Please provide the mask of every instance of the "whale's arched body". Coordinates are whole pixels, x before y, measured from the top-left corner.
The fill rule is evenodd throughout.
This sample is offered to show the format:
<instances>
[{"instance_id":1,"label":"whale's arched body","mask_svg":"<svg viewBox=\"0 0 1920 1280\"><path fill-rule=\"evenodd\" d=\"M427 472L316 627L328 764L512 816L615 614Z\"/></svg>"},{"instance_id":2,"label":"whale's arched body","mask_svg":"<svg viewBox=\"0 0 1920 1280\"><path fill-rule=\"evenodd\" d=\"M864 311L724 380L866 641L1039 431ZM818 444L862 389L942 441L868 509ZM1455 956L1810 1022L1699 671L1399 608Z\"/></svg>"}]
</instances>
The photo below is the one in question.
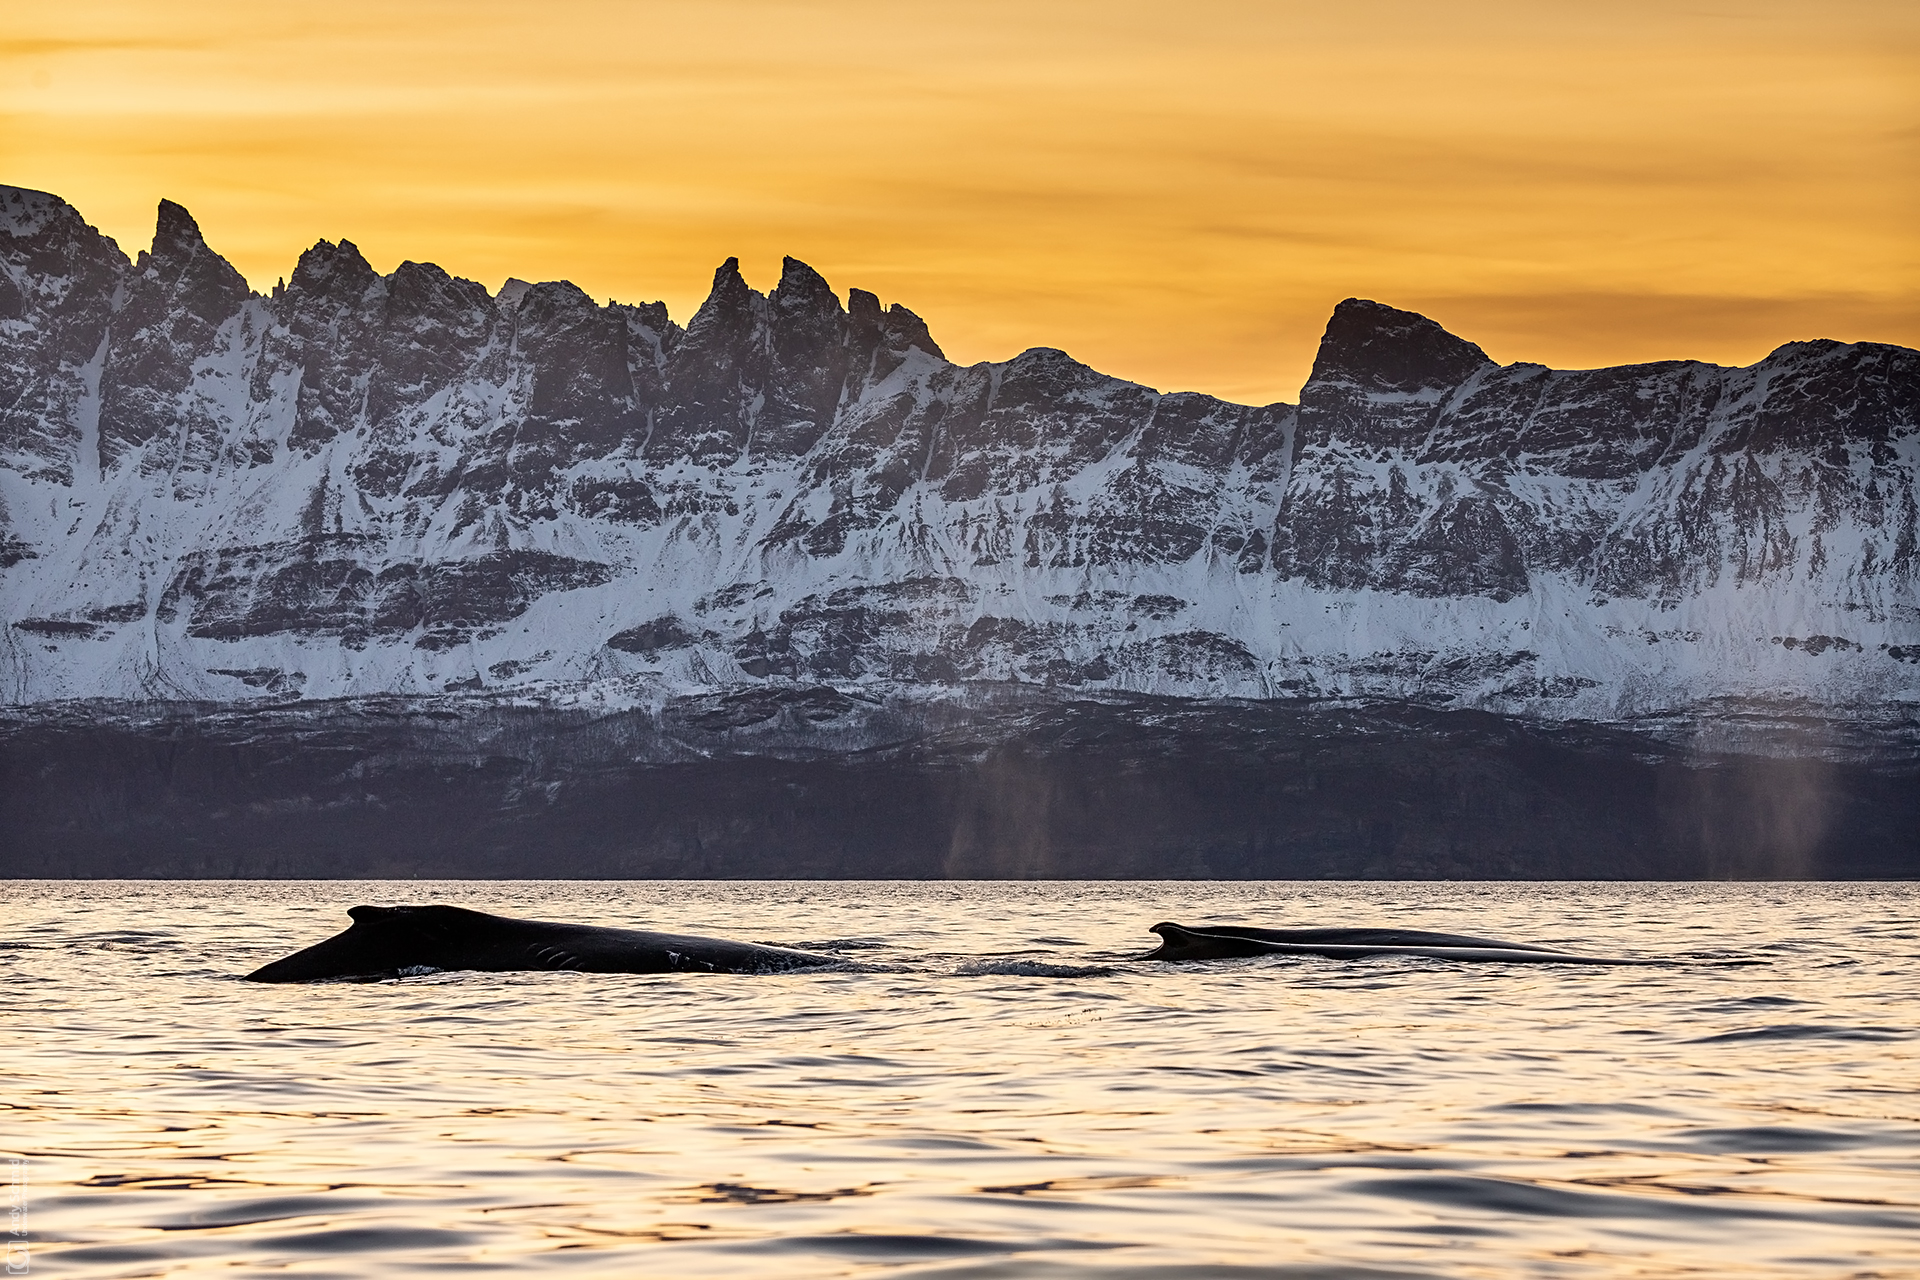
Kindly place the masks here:
<instances>
[{"instance_id":1,"label":"whale's arched body","mask_svg":"<svg viewBox=\"0 0 1920 1280\"><path fill-rule=\"evenodd\" d=\"M830 958L777 947L710 938L509 918L447 905L383 907L358 905L348 912L355 923L342 933L247 974L247 981L302 982L331 978L394 976L410 970L567 970L598 973L659 973L693 971L733 973L781 972L836 963Z\"/></svg>"},{"instance_id":2,"label":"whale's arched body","mask_svg":"<svg viewBox=\"0 0 1920 1280\"><path fill-rule=\"evenodd\" d=\"M1502 940L1413 930L1369 928L1264 929L1238 926L1208 926L1190 928L1164 921L1150 928L1163 939L1160 947L1142 959L1174 962L1249 957L1270 954L1292 954L1344 959L1381 955L1404 955L1456 960L1611 965L1657 964L1663 961L1586 956Z\"/></svg>"}]
</instances>

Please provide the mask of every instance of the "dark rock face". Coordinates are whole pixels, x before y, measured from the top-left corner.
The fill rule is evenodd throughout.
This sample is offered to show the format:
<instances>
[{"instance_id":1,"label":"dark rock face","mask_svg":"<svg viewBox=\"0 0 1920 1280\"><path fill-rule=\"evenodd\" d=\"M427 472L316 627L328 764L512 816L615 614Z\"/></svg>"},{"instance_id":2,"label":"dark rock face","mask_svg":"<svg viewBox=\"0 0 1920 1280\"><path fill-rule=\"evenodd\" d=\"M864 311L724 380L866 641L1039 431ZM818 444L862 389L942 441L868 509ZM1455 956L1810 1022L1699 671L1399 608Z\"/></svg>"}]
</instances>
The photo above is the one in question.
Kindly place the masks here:
<instances>
[{"instance_id":1,"label":"dark rock face","mask_svg":"<svg viewBox=\"0 0 1920 1280\"><path fill-rule=\"evenodd\" d=\"M123 301L113 316L100 386L99 467L109 472L129 451L146 445L138 464L149 474L167 473L189 459L200 470L214 463L223 442L217 411L193 387L195 365L204 358L228 354L240 335L221 333L229 321L236 321L251 292L237 271L207 246L196 223L182 206L162 200L152 250L140 254L125 282Z\"/></svg>"},{"instance_id":2,"label":"dark rock face","mask_svg":"<svg viewBox=\"0 0 1920 1280\"><path fill-rule=\"evenodd\" d=\"M609 648L633 654L649 654L661 650L683 648L694 643L696 637L685 629L681 621L673 616L664 616L615 634L605 642Z\"/></svg>"},{"instance_id":3,"label":"dark rock face","mask_svg":"<svg viewBox=\"0 0 1920 1280\"><path fill-rule=\"evenodd\" d=\"M1670 602L1724 585L1776 584L1831 568L1830 532L1849 524L1848 554L1901 598L1875 607L1850 591L1848 608L1905 607L1914 592L1913 471L1890 442L1911 439L1920 416L1920 352L1878 344L1794 343L1738 371L1684 361L1567 373L1530 365L1498 366L1422 317L1351 299L1336 310L1301 402L1293 483L1275 531L1274 568L1325 589L1510 599L1527 591L1534 574L1565 574L1599 594Z\"/></svg>"},{"instance_id":4,"label":"dark rock face","mask_svg":"<svg viewBox=\"0 0 1920 1280\"><path fill-rule=\"evenodd\" d=\"M1337 440L1377 457L1421 447L1439 419L1447 394L1495 365L1478 347L1451 334L1427 318L1366 300L1348 299L1336 306L1318 352L1308 386L1302 393L1302 439L1305 444Z\"/></svg>"},{"instance_id":5,"label":"dark rock face","mask_svg":"<svg viewBox=\"0 0 1920 1280\"><path fill-rule=\"evenodd\" d=\"M419 564L403 561L373 572L353 552L359 549L353 539L315 540L298 544L227 550L185 562L161 601L156 615L168 623L185 614L187 636L228 641L287 633L333 635L363 646L373 636L411 636L417 648L448 648L487 626L519 616L533 599L547 592L603 583L612 575L607 566L531 551L502 551L458 561Z\"/></svg>"},{"instance_id":6,"label":"dark rock face","mask_svg":"<svg viewBox=\"0 0 1920 1280\"><path fill-rule=\"evenodd\" d=\"M56 196L0 187L0 377L0 445L13 469L31 478L71 486L78 466L95 467L92 459L81 459L81 445L89 420L97 421L102 349L113 313L115 294L130 265L120 250Z\"/></svg>"},{"instance_id":7,"label":"dark rock face","mask_svg":"<svg viewBox=\"0 0 1920 1280\"><path fill-rule=\"evenodd\" d=\"M316 243L272 297L254 296L181 207L163 202L152 247L132 262L55 196L0 187L0 702L23 707L94 698L302 706L380 696L654 709L753 694L785 708L740 742L749 754L810 741L833 699L882 700L925 730L952 698L1000 684L1098 698L1469 708L1542 724L1673 716L1711 737L1738 707L1843 724L1920 704L1920 352L1876 343L1793 342L1743 370L1682 361L1583 372L1500 364L1427 318L1355 298L1336 307L1299 405L1246 406L1124 382L1045 347L967 368L948 361L918 315L786 259L777 288L762 296L729 260L684 330L659 305L600 304L566 281L487 288L419 262L379 275L349 241Z\"/></svg>"},{"instance_id":8,"label":"dark rock face","mask_svg":"<svg viewBox=\"0 0 1920 1280\"><path fill-rule=\"evenodd\" d=\"M660 406L650 455L658 460L685 458L696 463L725 465L742 456L751 431L756 390L766 377L768 345L766 299L751 291L740 274L737 259L730 258L716 271L711 294L692 320L668 361L665 378L674 391L670 401Z\"/></svg>"}]
</instances>

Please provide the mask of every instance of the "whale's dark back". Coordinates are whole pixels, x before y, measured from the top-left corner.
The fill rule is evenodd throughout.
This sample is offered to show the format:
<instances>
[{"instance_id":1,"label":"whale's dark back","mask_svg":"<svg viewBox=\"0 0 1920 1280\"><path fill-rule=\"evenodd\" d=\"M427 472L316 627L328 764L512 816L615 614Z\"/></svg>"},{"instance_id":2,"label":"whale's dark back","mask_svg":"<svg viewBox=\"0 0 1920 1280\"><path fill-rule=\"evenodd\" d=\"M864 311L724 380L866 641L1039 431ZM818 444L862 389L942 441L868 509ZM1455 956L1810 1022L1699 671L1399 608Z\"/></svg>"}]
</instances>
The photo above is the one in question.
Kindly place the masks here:
<instances>
[{"instance_id":1,"label":"whale's dark back","mask_svg":"<svg viewBox=\"0 0 1920 1280\"><path fill-rule=\"evenodd\" d=\"M1420 956L1450 960L1600 965L1659 964L1665 961L1575 954L1538 946L1470 936L1401 929L1347 928L1276 930L1236 926L1204 926L1195 930L1165 921L1150 928L1162 937L1162 945L1142 960L1187 961L1240 958L1271 954L1308 955L1339 959L1358 959L1380 955Z\"/></svg>"},{"instance_id":2,"label":"whale's dark back","mask_svg":"<svg viewBox=\"0 0 1920 1280\"><path fill-rule=\"evenodd\" d=\"M1155 960L1192 960L1248 957L1272 953L1271 943L1298 946L1323 945L1346 947L1437 947L1491 949L1509 951L1545 951L1536 946L1473 936L1394 928L1343 928L1269 929L1241 926L1206 925L1194 929L1164 921L1150 928L1162 937L1162 945L1143 959Z\"/></svg>"},{"instance_id":3,"label":"whale's dark back","mask_svg":"<svg viewBox=\"0 0 1920 1280\"><path fill-rule=\"evenodd\" d=\"M656 973L695 971L741 973L778 971L831 963L830 958L774 947L710 938L509 918L443 904L355 907L348 912L354 923L344 932L246 975L250 981L301 982L331 978L390 975L414 968L492 971L555 969L608 973Z\"/></svg>"},{"instance_id":4,"label":"whale's dark back","mask_svg":"<svg viewBox=\"0 0 1920 1280\"><path fill-rule=\"evenodd\" d=\"M1334 927L1287 929L1271 929L1242 926L1208 925L1193 929L1164 923L1151 930L1158 933L1162 928L1180 929L1183 933L1219 938L1236 938L1274 943L1385 946L1441 946L1531 950L1543 950L1533 945L1476 936L1397 928L1363 927Z\"/></svg>"}]
</instances>

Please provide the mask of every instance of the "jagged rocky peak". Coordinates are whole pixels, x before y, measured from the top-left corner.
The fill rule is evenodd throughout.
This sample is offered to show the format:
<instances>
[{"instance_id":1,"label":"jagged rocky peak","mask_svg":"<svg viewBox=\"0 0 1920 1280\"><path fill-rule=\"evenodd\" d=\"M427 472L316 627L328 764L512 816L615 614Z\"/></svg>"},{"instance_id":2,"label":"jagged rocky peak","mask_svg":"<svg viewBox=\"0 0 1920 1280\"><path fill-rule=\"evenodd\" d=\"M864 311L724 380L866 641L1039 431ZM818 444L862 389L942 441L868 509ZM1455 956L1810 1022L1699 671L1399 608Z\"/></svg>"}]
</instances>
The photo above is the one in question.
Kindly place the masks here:
<instances>
[{"instance_id":1,"label":"jagged rocky peak","mask_svg":"<svg viewBox=\"0 0 1920 1280\"><path fill-rule=\"evenodd\" d=\"M649 458L686 458L708 465L728 465L747 456L770 463L802 457L818 446L841 413L900 368L914 348L941 362L943 358L920 318L897 304L883 312L876 295L854 288L844 309L825 278L801 260L785 257L779 284L766 296L752 289L741 275L738 259L729 257L715 272L712 290L679 339L670 343L663 374L665 394L648 447Z\"/></svg>"},{"instance_id":2,"label":"jagged rocky peak","mask_svg":"<svg viewBox=\"0 0 1920 1280\"><path fill-rule=\"evenodd\" d=\"M242 275L208 246L196 221L183 206L164 199L159 205L152 247L138 255L122 308L114 323L115 345L150 347L140 356L163 359L168 354L188 362L201 353L213 331L253 295Z\"/></svg>"},{"instance_id":3,"label":"jagged rocky peak","mask_svg":"<svg viewBox=\"0 0 1920 1280\"><path fill-rule=\"evenodd\" d=\"M850 363L847 315L826 279L808 265L790 256L783 259L780 281L769 296L771 359L767 382L767 399L762 409L755 442L760 453L776 457L798 457L811 448L832 423L843 396Z\"/></svg>"},{"instance_id":4,"label":"jagged rocky peak","mask_svg":"<svg viewBox=\"0 0 1920 1280\"><path fill-rule=\"evenodd\" d=\"M1320 384L1348 383L1371 392L1416 392L1459 385L1477 371L1493 363L1479 346L1453 335L1436 322L1416 312L1404 311L1369 300L1350 298L1339 303L1331 315L1316 356L1309 382Z\"/></svg>"},{"instance_id":5,"label":"jagged rocky peak","mask_svg":"<svg viewBox=\"0 0 1920 1280\"><path fill-rule=\"evenodd\" d=\"M77 223L82 221L77 212L63 200L51 193L10 186L0 186L0 227L16 238L40 235L53 221L70 218Z\"/></svg>"},{"instance_id":6,"label":"jagged rocky peak","mask_svg":"<svg viewBox=\"0 0 1920 1280\"><path fill-rule=\"evenodd\" d=\"M92 459L83 455L84 420L90 415L102 346L118 290L130 265L116 244L87 223L73 207L50 193L0 186L0 223L9 233L0 239L0 463L22 475L67 485L93 468Z\"/></svg>"},{"instance_id":7,"label":"jagged rocky peak","mask_svg":"<svg viewBox=\"0 0 1920 1280\"><path fill-rule=\"evenodd\" d=\"M837 320L844 315L844 310L826 279L809 265L791 256L784 256L782 262L782 275L770 297L776 313L797 318L812 316L816 322Z\"/></svg>"},{"instance_id":8,"label":"jagged rocky peak","mask_svg":"<svg viewBox=\"0 0 1920 1280\"><path fill-rule=\"evenodd\" d=\"M783 323L794 338L811 334L817 349L832 344L844 345L866 358L883 348L898 356L914 347L940 360L945 357L922 318L898 302L883 309L877 295L861 288L849 288L847 305L843 308L825 277L800 259L783 257L781 280L769 297L777 326Z\"/></svg>"},{"instance_id":9,"label":"jagged rocky peak","mask_svg":"<svg viewBox=\"0 0 1920 1280\"><path fill-rule=\"evenodd\" d=\"M757 305L765 299L747 284L740 270L738 257L730 256L716 268L709 296L698 310L689 325L689 332L719 326L728 326L752 321L758 313Z\"/></svg>"},{"instance_id":10,"label":"jagged rocky peak","mask_svg":"<svg viewBox=\"0 0 1920 1280\"><path fill-rule=\"evenodd\" d=\"M352 241L343 239L337 243L322 239L301 254L288 284L288 294L328 298L340 301L357 301L380 278Z\"/></svg>"},{"instance_id":11,"label":"jagged rocky peak","mask_svg":"<svg viewBox=\"0 0 1920 1280\"><path fill-rule=\"evenodd\" d=\"M484 286L473 280L453 276L435 263L402 262L388 278L389 308L395 318L404 321L433 316L445 316L457 313L463 316L491 311L492 297Z\"/></svg>"},{"instance_id":12,"label":"jagged rocky peak","mask_svg":"<svg viewBox=\"0 0 1920 1280\"><path fill-rule=\"evenodd\" d=\"M23 188L0 185L0 228L8 232L5 241L0 241L0 280L10 280L15 288L39 292L53 302L64 298L72 284L82 286L82 295L71 301L89 308L103 301L86 290L97 283L102 270L116 281L128 269L129 261L114 241L86 222L79 212L54 194Z\"/></svg>"},{"instance_id":13,"label":"jagged rocky peak","mask_svg":"<svg viewBox=\"0 0 1920 1280\"><path fill-rule=\"evenodd\" d=\"M239 272L208 246L196 221L184 207L167 199L159 203L155 234L151 249L141 254L136 265L136 278L156 282L165 295L206 323L216 324L231 314L252 292Z\"/></svg>"},{"instance_id":14,"label":"jagged rocky peak","mask_svg":"<svg viewBox=\"0 0 1920 1280\"><path fill-rule=\"evenodd\" d=\"M1370 452L1416 446L1434 422L1436 409L1448 394L1479 372L1497 367L1478 346L1456 336L1422 315L1351 297L1337 305L1329 321L1301 399L1301 427L1307 441L1339 438Z\"/></svg>"},{"instance_id":15,"label":"jagged rocky peak","mask_svg":"<svg viewBox=\"0 0 1920 1280\"><path fill-rule=\"evenodd\" d=\"M100 378L99 466L110 471L127 452L164 440L167 447L149 452L140 461L149 471L170 470L180 463L189 444L208 449L219 429L191 389L196 363L218 347L217 331L253 295L244 278L207 245L196 222L184 207L164 199L159 203L152 247L140 253L126 282L124 297L108 331L109 356Z\"/></svg>"},{"instance_id":16,"label":"jagged rocky peak","mask_svg":"<svg viewBox=\"0 0 1920 1280\"><path fill-rule=\"evenodd\" d=\"M502 285L494 300L500 309L509 313L516 309L529 290L533 287L532 283L515 277L509 277Z\"/></svg>"},{"instance_id":17,"label":"jagged rocky peak","mask_svg":"<svg viewBox=\"0 0 1920 1280\"><path fill-rule=\"evenodd\" d=\"M675 394L660 409L651 444L652 456L663 461L681 456L708 465L724 465L742 457L752 430L755 408L768 363L766 298L750 288L740 273L738 259L730 257L716 269L710 294L689 322L684 338L672 350L665 375Z\"/></svg>"}]
</instances>

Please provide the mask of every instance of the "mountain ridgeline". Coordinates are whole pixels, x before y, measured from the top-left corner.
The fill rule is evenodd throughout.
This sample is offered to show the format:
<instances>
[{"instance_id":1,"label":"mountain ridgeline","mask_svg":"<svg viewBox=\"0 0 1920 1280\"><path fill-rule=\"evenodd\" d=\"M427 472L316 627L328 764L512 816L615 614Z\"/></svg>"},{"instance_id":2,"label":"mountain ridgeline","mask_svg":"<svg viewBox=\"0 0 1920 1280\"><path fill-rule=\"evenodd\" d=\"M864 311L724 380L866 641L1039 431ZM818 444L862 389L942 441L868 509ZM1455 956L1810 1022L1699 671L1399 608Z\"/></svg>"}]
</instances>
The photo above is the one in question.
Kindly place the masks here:
<instances>
[{"instance_id":1,"label":"mountain ridgeline","mask_svg":"<svg viewBox=\"0 0 1920 1280\"><path fill-rule=\"evenodd\" d=\"M600 304L566 281L487 288L414 261L381 276L349 241L316 243L271 296L258 296L173 203L134 262L54 195L0 187L0 775L13 874L511 873L564 829L571 874L983 874L1920 874L1915 707L1920 704L1920 352L1887 344L1797 341L1737 370L1687 360L1580 372L1499 363L1423 316L1352 298L1335 307L1299 405L1244 406L1113 379L1045 347L1000 363L952 364L918 315L787 259L771 293L753 291L730 258L684 328L660 304Z\"/></svg>"}]
</instances>

